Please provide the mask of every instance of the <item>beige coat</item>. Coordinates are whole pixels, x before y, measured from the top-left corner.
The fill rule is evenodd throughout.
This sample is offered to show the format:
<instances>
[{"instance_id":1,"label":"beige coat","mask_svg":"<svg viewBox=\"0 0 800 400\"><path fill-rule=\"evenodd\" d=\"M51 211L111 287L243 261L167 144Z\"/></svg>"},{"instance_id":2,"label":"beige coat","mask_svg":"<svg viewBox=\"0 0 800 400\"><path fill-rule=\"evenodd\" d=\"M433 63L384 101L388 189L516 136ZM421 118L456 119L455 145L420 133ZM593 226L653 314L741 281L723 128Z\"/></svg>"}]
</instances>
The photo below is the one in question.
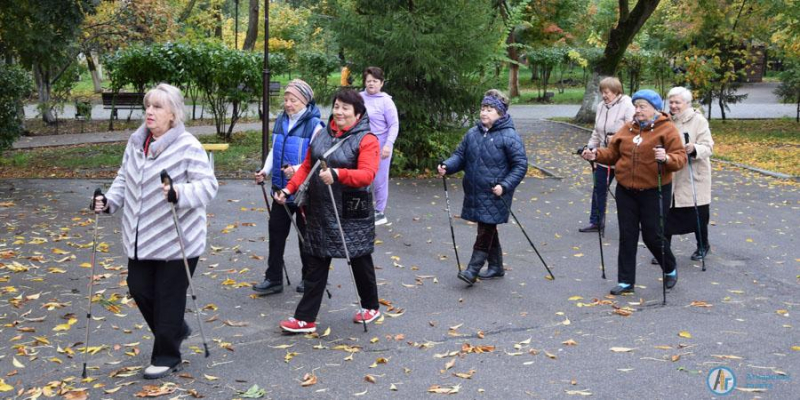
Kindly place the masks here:
<instances>
[{"instance_id":1,"label":"beige coat","mask_svg":"<svg viewBox=\"0 0 800 400\"><path fill-rule=\"evenodd\" d=\"M684 133L689 132L689 142L694 144L696 155L689 155L689 160L692 165L695 186L697 194L697 205L706 205L711 203L711 167L710 158L712 154L714 144L709 127L708 121L701 114L690 107L680 114L671 117L680 134L682 139L685 143ZM674 173L673 180L673 200L672 207L694 207L694 201L690 176L689 165Z\"/></svg>"},{"instance_id":2,"label":"beige coat","mask_svg":"<svg viewBox=\"0 0 800 400\"><path fill-rule=\"evenodd\" d=\"M635 110L630 97L626 95L619 95L617 99L609 105L604 102L599 103L597 108L595 125L587 145L591 148L606 148L613 135L628 122L632 121Z\"/></svg>"}]
</instances>

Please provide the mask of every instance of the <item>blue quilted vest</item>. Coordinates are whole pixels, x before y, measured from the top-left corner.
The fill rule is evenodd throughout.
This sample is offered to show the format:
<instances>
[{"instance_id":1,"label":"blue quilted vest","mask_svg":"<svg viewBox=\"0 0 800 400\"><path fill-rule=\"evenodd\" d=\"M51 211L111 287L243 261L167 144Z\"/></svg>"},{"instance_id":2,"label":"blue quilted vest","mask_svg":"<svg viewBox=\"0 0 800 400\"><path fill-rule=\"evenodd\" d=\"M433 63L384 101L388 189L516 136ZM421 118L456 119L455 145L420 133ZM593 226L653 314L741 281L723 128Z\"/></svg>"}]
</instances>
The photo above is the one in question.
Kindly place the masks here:
<instances>
[{"instance_id":1,"label":"blue quilted vest","mask_svg":"<svg viewBox=\"0 0 800 400\"><path fill-rule=\"evenodd\" d=\"M318 125L324 125L320 118L320 112L313 100L306 106L306 110L295 125L287 132L289 119L287 114L283 112L279 115L275 123L272 136L273 150L272 184L284 189L289 180L284 175L281 170L282 165L297 165L302 163L306 156L309 144L314 131Z\"/></svg>"}]
</instances>

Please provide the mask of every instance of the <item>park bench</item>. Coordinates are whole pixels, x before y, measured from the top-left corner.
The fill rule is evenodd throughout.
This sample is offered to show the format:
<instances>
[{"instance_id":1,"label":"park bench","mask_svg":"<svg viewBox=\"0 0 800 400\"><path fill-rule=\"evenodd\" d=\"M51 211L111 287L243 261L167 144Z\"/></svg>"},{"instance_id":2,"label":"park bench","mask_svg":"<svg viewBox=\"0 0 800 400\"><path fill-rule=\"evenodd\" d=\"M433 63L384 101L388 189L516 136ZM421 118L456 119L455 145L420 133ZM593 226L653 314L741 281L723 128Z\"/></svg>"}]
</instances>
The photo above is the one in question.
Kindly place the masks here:
<instances>
[{"instance_id":1,"label":"park bench","mask_svg":"<svg viewBox=\"0 0 800 400\"><path fill-rule=\"evenodd\" d=\"M271 81L269 84L268 92L270 97L274 96L277 96L281 94L281 83L276 81Z\"/></svg>"},{"instance_id":2,"label":"park bench","mask_svg":"<svg viewBox=\"0 0 800 400\"><path fill-rule=\"evenodd\" d=\"M223 143L225 144L203 144L203 147L206 152L208 152L209 162L213 172L214 170L214 160L213 151L225 151L229 148L229 144Z\"/></svg>"},{"instance_id":3,"label":"park bench","mask_svg":"<svg viewBox=\"0 0 800 400\"><path fill-rule=\"evenodd\" d=\"M118 119L117 112L118 109L127 109L131 110L128 117L128 121L130 120L133 110L143 108L144 93L138 93L120 92L116 93L112 92L102 92L102 102L105 109L111 109L111 114L109 124L109 129L113 131L113 119Z\"/></svg>"}]
</instances>

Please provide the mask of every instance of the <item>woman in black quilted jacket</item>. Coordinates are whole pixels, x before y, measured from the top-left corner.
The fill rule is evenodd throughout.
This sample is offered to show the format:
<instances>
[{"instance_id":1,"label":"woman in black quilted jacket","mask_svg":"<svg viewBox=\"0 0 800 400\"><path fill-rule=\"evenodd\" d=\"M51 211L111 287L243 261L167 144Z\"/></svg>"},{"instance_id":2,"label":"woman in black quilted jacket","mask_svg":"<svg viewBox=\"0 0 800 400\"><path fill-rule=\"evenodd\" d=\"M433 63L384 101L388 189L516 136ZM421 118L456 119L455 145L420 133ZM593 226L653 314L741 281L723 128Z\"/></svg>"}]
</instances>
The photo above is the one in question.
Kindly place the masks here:
<instances>
[{"instance_id":1,"label":"woman in black quilted jacket","mask_svg":"<svg viewBox=\"0 0 800 400\"><path fill-rule=\"evenodd\" d=\"M527 170L527 158L523 142L515 129L513 121L508 113L508 99L497 89L487 91L481 103L480 120L465 135L455 152L437 168L441 176L458 172L463 170L465 174L463 179L464 197L461 219L478 223L477 235L473 248L473 253L467 268L457 275L471 287L478 278L487 279L504 276L501 247L496 224L508 223L509 211L506 205L511 206L514 190L524 177ZM478 274L488 260L488 271Z\"/></svg>"}]
</instances>

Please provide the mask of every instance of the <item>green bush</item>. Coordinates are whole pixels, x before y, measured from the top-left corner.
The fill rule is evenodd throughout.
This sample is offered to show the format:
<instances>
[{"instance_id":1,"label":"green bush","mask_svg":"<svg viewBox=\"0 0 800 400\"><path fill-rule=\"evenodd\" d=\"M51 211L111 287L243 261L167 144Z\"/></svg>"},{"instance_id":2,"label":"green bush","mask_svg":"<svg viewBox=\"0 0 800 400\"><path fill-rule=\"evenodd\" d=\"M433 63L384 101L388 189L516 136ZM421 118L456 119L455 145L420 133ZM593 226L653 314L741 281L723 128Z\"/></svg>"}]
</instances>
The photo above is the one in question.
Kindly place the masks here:
<instances>
[{"instance_id":1,"label":"green bush","mask_svg":"<svg viewBox=\"0 0 800 400\"><path fill-rule=\"evenodd\" d=\"M33 88L32 80L28 72L15 65L0 64L0 150L9 148L18 137L22 134L24 125L23 104L23 100L29 96Z\"/></svg>"}]
</instances>

